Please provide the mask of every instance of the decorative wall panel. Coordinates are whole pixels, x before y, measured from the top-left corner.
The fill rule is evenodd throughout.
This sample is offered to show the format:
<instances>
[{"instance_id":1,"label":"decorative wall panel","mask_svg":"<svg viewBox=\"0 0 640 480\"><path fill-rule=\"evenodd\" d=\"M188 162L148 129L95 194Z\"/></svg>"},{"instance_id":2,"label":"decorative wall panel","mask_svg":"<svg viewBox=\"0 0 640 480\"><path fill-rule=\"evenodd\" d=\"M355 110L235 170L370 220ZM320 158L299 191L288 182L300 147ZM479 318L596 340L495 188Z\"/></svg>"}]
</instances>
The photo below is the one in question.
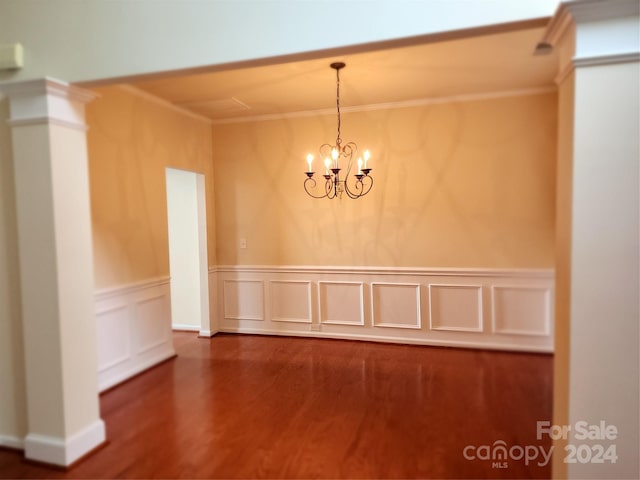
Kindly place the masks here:
<instances>
[{"instance_id":1,"label":"decorative wall panel","mask_svg":"<svg viewBox=\"0 0 640 480\"><path fill-rule=\"evenodd\" d=\"M311 282L307 281L285 281L275 280L270 282L271 318L274 321L311 323L312 319L311 314Z\"/></svg>"},{"instance_id":2,"label":"decorative wall panel","mask_svg":"<svg viewBox=\"0 0 640 480\"><path fill-rule=\"evenodd\" d=\"M482 285L446 285L430 284L429 288L430 308L430 326L432 330L451 331L481 332L483 328L482 295Z\"/></svg>"},{"instance_id":3,"label":"decorative wall panel","mask_svg":"<svg viewBox=\"0 0 640 480\"><path fill-rule=\"evenodd\" d=\"M216 281L218 286L217 298L223 298L212 310L212 324L223 332L339 338L399 343L540 352L553 352L553 302L554 274L553 270L429 269L380 267L234 266L220 266L210 271L210 281Z\"/></svg>"},{"instance_id":4,"label":"decorative wall panel","mask_svg":"<svg viewBox=\"0 0 640 480\"><path fill-rule=\"evenodd\" d=\"M381 327L420 329L421 325L420 290L420 284L380 283L372 283L372 306L373 326Z\"/></svg>"},{"instance_id":5,"label":"decorative wall panel","mask_svg":"<svg viewBox=\"0 0 640 480\"><path fill-rule=\"evenodd\" d=\"M493 313L493 329L495 333L523 335L546 336L550 334L552 305L550 288L518 286L494 286L492 292L494 308Z\"/></svg>"},{"instance_id":6,"label":"decorative wall panel","mask_svg":"<svg viewBox=\"0 0 640 480\"><path fill-rule=\"evenodd\" d=\"M263 286L264 282L261 280L224 280L223 285L224 313L224 319L247 320L264 320L264 299Z\"/></svg>"},{"instance_id":7,"label":"decorative wall panel","mask_svg":"<svg viewBox=\"0 0 640 480\"><path fill-rule=\"evenodd\" d=\"M364 325L363 299L363 284L359 282L319 281L319 297L320 323L325 324L350 325Z\"/></svg>"},{"instance_id":8,"label":"decorative wall panel","mask_svg":"<svg viewBox=\"0 0 640 480\"><path fill-rule=\"evenodd\" d=\"M96 294L96 308L98 371L99 390L102 391L115 385L146 369L175 355L172 342L171 329L170 296L169 281L167 277L125 286L103 290Z\"/></svg>"}]
</instances>

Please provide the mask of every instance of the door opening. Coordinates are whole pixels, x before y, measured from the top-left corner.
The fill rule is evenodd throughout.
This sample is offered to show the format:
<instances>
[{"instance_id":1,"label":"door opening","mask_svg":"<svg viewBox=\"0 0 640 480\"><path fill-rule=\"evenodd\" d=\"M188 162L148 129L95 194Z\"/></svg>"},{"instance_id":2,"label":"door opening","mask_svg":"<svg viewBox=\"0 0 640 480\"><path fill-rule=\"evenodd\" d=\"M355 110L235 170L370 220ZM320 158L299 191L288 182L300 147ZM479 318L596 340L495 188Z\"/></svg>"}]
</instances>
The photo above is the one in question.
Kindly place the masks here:
<instances>
[{"instance_id":1,"label":"door opening","mask_svg":"<svg viewBox=\"0 0 640 480\"><path fill-rule=\"evenodd\" d=\"M169 249L171 306L172 328L176 330L189 330L198 331L200 336L212 336L209 314L209 298L205 188L204 175L193 172L166 167L166 179Z\"/></svg>"}]
</instances>

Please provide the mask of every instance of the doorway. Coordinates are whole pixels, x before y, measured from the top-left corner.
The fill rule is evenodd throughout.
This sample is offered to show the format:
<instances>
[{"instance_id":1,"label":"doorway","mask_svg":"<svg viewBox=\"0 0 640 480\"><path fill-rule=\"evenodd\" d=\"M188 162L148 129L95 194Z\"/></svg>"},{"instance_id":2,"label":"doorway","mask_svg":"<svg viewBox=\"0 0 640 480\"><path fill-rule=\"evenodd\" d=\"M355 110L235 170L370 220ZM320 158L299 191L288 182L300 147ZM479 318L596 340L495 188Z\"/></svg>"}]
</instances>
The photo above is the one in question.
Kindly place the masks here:
<instances>
[{"instance_id":1,"label":"doorway","mask_svg":"<svg viewBox=\"0 0 640 480\"><path fill-rule=\"evenodd\" d=\"M209 314L209 298L205 182L204 175L189 171L166 167L166 180L169 248L171 307L172 326L173 330L185 330L198 331L200 336L212 336Z\"/></svg>"}]
</instances>

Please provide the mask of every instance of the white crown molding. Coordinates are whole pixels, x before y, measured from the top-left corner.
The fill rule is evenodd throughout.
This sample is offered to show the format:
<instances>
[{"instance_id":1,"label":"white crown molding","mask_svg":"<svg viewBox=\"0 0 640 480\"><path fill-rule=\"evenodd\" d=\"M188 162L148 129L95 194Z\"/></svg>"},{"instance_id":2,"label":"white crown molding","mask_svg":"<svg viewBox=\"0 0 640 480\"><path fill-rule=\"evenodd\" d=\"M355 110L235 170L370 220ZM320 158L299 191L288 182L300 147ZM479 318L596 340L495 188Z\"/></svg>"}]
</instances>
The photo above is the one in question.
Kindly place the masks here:
<instances>
[{"instance_id":1,"label":"white crown molding","mask_svg":"<svg viewBox=\"0 0 640 480\"><path fill-rule=\"evenodd\" d=\"M52 124L62 126L66 128L76 129L83 132L88 130L88 126L85 124L61 119L53 117L41 116L43 117L19 118L10 119L6 122L10 127L28 126L33 125Z\"/></svg>"},{"instance_id":2,"label":"white crown molding","mask_svg":"<svg viewBox=\"0 0 640 480\"><path fill-rule=\"evenodd\" d=\"M559 86L575 71L575 68L573 62L568 62L562 67L554 79L554 83Z\"/></svg>"},{"instance_id":3,"label":"white crown molding","mask_svg":"<svg viewBox=\"0 0 640 480\"><path fill-rule=\"evenodd\" d=\"M570 25L574 22L578 24L583 23L635 16L640 15L640 2L637 0L564 0L559 4L554 15L551 19L541 40L542 43L548 43L555 46Z\"/></svg>"},{"instance_id":4,"label":"white crown molding","mask_svg":"<svg viewBox=\"0 0 640 480\"><path fill-rule=\"evenodd\" d=\"M394 102L341 107L341 113L350 113L419 107L431 105L477 101L523 96L546 94L557 91L554 86L532 88L459 95L442 97L433 97ZM278 114L270 114L211 120L212 125L255 122L328 115L335 115L335 108L301 111Z\"/></svg>"},{"instance_id":5,"label":"white crown molding","mask_svg":"<svg viewBox=\"0 0 640 480\"><path fill-rule=\"evenodd\" d=\"M148 101L164 107L177 113L181 114L210 125L212 124L212 120L187 109L172 103L164 99L147 92L139 88L129 84L118 84L116 88Z\"/></svg>"},{"instance_id":6,"label":"white crown molding","mask_svg":"<svg viewBox=\"0 0 640 480\"><path fill-rule=\"evenodd\" d=\"M573 0L565 1L560 6L565 7L570 13L574 20L578 23L598 21L631 16L636 16L640 14L640 2L637 0Z\"/></svg>"},{"instance_id":7,"label":"white crown molding","mask_svg":"<svg viewBox=\"0 0 640 480\"><path fill-rule=\"evenodd\" d=\"M83 103L87 103L100 96L96 92L78 87L72 85L63 81L49 77L45 77L32 80L11 82L0 84L0 91L9 97L21 96L50 95L66 99Z\"/></svg>"},{"instance_id":8,"label":"white crown molding","mask_svg":"<svg viewBox=\"0 0 640 480\"><path fill-rule=\"evenodd\" d=\"M566 31L572 23L573 19L569 10L567 7L566 3L561 3L557 8L555 13L551 19L540 42L556 46Z\"/></svg>"},{"instance_id":9,"label":"white crown molding","mask_svg":"<svg viewBox=\"0 0 640 480\"><path fill-rule=\"evenodd\" d=\"M606 55L600 55L588 57L574 58L573 63L576 68L581 67L585 67L618 64L640 62L640 52L633 52L631 53L626 53Z\"/></svg>"},{"instance_id":10,"label":"white crown molding","mask_svg":"<svg viewBox=\"0 0 640 480\"><path fill-rule=\"evenodd\" d=\"M574 72L576 68L629 63L640 62L640 52L634 52L632 53L626 53L606 55L598 55L589 57L573 58L571 62L566 64L558 73L554 79L555 84L558 85L562 84L570 74Z\"/></svg>"},{"instance_id":11,"label":"white crown molding","mask_svg":"<svg viewBox=\"0 0 640 480\"><path fill-rule=\"evenodd\" d=\"M33 80L9 83L0 85L0 91L9 98L10 112L9 126L18 126L47 123L56 123L61 126L84 130L85 125L84 110L84 105L98 96L94 92L73 86L65 82L46 77Z\"/></svg>"}]
</instances>

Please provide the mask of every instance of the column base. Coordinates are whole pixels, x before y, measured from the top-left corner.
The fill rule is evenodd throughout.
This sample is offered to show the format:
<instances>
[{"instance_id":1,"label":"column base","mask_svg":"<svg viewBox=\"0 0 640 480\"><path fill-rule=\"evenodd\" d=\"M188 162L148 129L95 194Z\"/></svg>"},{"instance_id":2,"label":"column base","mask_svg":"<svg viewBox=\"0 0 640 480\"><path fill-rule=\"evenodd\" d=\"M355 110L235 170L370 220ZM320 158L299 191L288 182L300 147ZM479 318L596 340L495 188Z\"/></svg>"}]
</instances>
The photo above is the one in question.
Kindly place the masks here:
<instances>
[{"instance_id":1,"label":"column base","mask_svg":"<svg viewBox=\"0 0 640 480\"><path fill-rule=\"evenodd\" d=\"M67 467L85 455L98 447L106 441L106 434L105 425L103 421L99 419L78 432L65 439L58 437L36 434L28 434L24 440L25 454L26 458L35 461L60 466Z\"/></svg>"}]
</instances>

